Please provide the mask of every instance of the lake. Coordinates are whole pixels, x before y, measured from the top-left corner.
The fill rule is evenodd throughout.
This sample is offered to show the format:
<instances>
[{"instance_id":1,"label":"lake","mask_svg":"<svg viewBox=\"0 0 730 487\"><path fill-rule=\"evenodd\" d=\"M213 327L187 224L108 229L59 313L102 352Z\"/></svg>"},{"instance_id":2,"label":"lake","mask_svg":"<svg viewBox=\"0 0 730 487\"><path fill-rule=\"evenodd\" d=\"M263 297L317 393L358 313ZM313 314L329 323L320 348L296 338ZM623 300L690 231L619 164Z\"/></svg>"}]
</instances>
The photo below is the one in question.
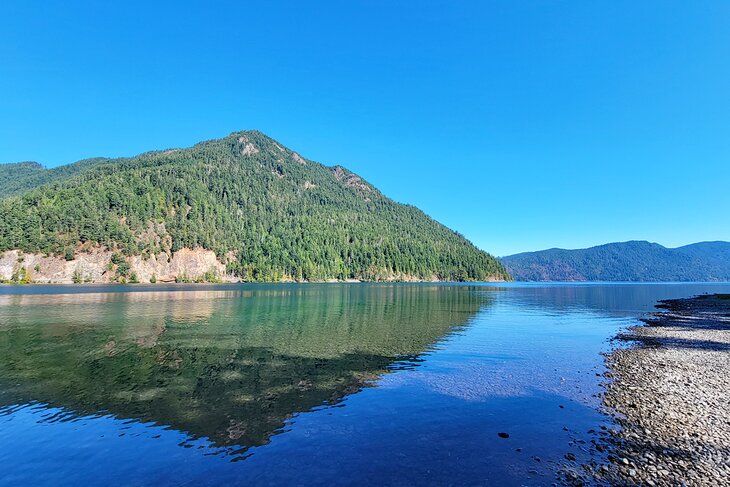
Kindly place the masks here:
<instances>
[{"instance_id":1,"label":"lake","mask_svg":"<svg viewBox=\"0 0 730 487\"><path fill-rule=\"evenodd\" d=\"M539 485L552 483L568 452L579 462L601 457L592 444L613 421L600 410L604 366L602 354L615 345L609 341L622 327L631 326L659 300L712 292L730 292L730 284L348 284L61 286L0 286L0 485L333 485Z\"/></svg>"}]
</instances>

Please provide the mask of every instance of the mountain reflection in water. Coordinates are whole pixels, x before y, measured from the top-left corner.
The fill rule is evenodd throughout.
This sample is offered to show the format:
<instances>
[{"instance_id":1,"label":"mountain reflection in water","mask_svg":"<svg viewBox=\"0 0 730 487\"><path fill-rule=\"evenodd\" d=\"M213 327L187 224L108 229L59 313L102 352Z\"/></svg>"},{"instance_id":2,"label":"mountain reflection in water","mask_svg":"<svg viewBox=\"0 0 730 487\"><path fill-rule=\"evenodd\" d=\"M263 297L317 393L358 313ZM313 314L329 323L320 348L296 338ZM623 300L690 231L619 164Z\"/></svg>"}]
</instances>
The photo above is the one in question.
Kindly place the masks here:
<instances>
[{"instance_id":1,"label":"mountain reflection in water","mask_svg":"<svg viewBox=\"0 0 730 487\"><path fill-rule=\"evenodd\" d=\"M366 386L391 369L415 366L422 355L445 336L467 325L471 317L489 303L486 295L466 286L397 285L305 286L290 285L246 289L218 290L2 295L0 305L0 407L38 403L66 411L55 419L101 414L169 426L194 438L207 438L214 446L235 447L240 451L267 443L292 415L325 405L333 405Z\"/></svg>"}]
</instances>

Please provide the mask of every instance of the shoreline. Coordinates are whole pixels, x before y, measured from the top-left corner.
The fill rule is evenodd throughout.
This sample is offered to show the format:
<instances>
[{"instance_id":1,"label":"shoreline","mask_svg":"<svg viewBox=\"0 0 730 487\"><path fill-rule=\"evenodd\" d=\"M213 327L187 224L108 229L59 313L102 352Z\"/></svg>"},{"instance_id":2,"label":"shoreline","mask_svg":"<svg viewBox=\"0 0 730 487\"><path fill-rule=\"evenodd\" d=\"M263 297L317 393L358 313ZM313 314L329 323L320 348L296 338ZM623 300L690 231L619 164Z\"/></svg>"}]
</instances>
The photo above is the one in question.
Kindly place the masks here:
<instances>
[{"instance_id":1,"label":"shoreline","mask_svg":"<svg viewBox=\"0 0 730 487\"><path fill-rule=\"evenodd\" d=\"M730 481L730 295L715 294L661 301L656 307L662 310L643 318L644 324L631 327L617 336L617 340L632 343L629 347L616 349L606 355L607 377L613 380L606 387L603 404L621 428L606 437L611 453L608 458L612 464L597 481L633 485L723 485Z\"/></svg>"},{"instance_id":2,"label":"shoreline","mask_svg":"<svg viewBox=\"0 0 730 487\"><path fill-rule=\"evenodd\" d=\"M370 284L406 284L421 285L425 284L440 285L451 285L455 284L464 285L498 284L509 283L512 281L456 281L434 280L365 280L350 279L346 280L328 280L294 281L285 280L273 281L242 281L226 280L218 282L200 282L196 281L190 282L158 281L154 283L144 282L127 283L117 282L86 282L80 283L58 282L32 282L28 283L0 281L0 291L4 288L11 288L16 289L40 287L51 287L81 289L89 289L100 287L138 288L144 289L184 287L188 288L193 287L251 285L289 285L293 284L306 285L337 284L365 285Z\"/></svg>"}]
</instances>

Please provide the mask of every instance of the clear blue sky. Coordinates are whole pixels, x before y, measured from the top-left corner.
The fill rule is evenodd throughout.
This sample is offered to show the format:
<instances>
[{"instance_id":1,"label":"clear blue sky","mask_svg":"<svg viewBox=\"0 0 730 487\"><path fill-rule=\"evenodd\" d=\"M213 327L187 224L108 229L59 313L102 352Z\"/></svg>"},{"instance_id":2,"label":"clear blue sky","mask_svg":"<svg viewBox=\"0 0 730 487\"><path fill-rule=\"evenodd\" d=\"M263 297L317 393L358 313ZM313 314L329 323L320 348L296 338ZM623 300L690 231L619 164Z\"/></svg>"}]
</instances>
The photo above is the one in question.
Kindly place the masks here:
<instances>
[{"instance_id":1,"label":"clear blue sky","mask_svg":"<svg viewBox=\"0 0 730 487\"><path fill-rule=\"evenodd\" d=\"M573 248L620 240L645 239L672 246L698 241L730 238L730 1L610 1L394 2L390 1L284 2L106 2L41 2L5 0L0 5L0 162L34 160L51 167L93 156L127 156L153 149L185 146L242 129L259 129L307 157L329 165L341 164L365 177L393 199L415 205L496 255L556 246Z\"/></svg>"}]
</instances>

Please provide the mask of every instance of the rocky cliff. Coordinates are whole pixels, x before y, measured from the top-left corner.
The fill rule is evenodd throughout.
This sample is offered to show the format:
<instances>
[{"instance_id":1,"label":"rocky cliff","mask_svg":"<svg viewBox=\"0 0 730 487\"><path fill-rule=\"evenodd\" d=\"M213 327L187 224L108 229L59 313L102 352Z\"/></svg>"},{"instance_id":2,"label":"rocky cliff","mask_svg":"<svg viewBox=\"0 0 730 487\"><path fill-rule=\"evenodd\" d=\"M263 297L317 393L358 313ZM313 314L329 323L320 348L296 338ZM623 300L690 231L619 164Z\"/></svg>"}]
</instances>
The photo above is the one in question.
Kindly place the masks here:
<instances>
[{"instance_id":1,"label":"rocky cliff","mask_svg":"<svg viewBox=\"0 0 730 487\"><path fill-rule=\"evenodd\" d=\"M232 276L227 274L225 265L218 260L214 252L200 248L191 249L185 248L173 253L162 252L145 257L141 256L126 257L107 249L95 248L85 252L77 252L70 261L61 256L46 256L42 254L26 253L16 250L7 251L0 256L0 281L34 283L72 283L88 282L99 283L122 282L229 282L237 280Z\"/></svg>"}]
</instances>

